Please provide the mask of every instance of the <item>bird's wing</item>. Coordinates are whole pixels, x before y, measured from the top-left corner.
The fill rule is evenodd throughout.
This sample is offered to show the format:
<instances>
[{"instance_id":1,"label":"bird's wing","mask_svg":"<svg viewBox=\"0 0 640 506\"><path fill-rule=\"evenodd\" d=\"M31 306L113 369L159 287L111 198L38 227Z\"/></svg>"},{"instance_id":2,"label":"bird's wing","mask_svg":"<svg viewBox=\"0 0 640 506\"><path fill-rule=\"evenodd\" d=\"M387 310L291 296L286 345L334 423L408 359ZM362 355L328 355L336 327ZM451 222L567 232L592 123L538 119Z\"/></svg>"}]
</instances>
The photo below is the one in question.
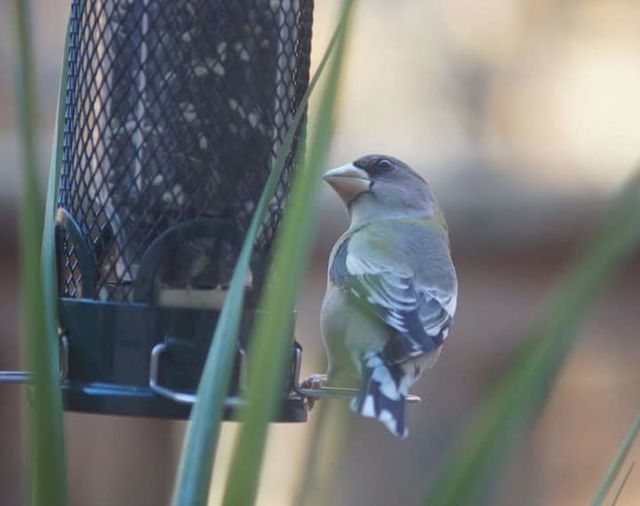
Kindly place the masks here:
<instances>
[{"instance_id":1,"label":"bird's wing","mask_svg":"<svg viewBox=\"0 0 640 506\"><path fill-rule=\"evenodd\" d=\"M388 359L394 362L400 362L433 350L438 347L447 336L455 309L455 275L448 252L446 237L439 233L433 234L422 226L412 226L407 230L402 230L403 225L385 230L363 230L345 238L339 245L333 257L329 274L333 283L356 298L365 309L373 313L396 331L396 335L390 339L385 350Z\"/></svg>"}]
</instances>

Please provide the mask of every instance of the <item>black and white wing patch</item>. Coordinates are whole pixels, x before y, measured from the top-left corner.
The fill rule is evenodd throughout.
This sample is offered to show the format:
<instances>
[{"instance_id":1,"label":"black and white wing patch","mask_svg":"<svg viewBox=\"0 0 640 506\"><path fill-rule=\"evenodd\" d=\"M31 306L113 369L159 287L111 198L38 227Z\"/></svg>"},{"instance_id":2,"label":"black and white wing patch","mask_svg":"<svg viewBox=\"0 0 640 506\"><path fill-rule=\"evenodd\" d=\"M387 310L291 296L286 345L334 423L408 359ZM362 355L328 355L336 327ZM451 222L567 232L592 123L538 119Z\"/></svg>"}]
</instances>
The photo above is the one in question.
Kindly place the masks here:
<instances>
[{"instance_id":1,"label":"black and white wing patch","mask_svg":"<svg viewBox=\"0 0 640 506\"><path fill-rule=\"evenodd\" d=\"M372 312L398 333L389 341L385 350L385 358L393 362L398 363L436 349L447 336L453 317L447 310L446 303L440 300L437 293L431 293L428 288L421 289L415 286L413 273L407 270L391 269L370 257L364 258L349 252L347 238L339 247L334 256L329 274L333 283L356 298L364 308Z\"/></svg>"}]
</instances>

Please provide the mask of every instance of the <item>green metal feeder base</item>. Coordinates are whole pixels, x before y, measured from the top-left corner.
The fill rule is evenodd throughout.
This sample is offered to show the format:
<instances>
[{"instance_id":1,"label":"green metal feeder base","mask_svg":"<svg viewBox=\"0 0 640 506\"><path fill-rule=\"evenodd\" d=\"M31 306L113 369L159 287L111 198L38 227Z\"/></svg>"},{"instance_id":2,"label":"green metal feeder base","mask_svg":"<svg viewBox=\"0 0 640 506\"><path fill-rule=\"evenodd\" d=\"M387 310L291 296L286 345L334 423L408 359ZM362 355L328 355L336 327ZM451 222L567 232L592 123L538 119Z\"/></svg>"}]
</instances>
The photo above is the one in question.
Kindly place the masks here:
<instances>
[{"instance_id":1,"label":"green metal feeder base","mask_svg":"<svg viewBox=\"0 0 640 506\"><path fill-rule=\"evenodd\" d=\"M140 303L120 303L68 298L62 298L59 302L60 317L63 331L67 339L68 371L63 387L64 406L66 410L91 413L183 419L188 418L218 315L215 310L159 306ZM241 405L244 387L246 339L255 319L256 311L245 311L225 411L225 420L233 419L237 407ZM307 405L303 397L295 392L297 368L295 358L286 380L281 408L274 422L302 422L307 420ZM296 342L291 356L299 358L300 349Z\"/></svg>"}]
</instances>

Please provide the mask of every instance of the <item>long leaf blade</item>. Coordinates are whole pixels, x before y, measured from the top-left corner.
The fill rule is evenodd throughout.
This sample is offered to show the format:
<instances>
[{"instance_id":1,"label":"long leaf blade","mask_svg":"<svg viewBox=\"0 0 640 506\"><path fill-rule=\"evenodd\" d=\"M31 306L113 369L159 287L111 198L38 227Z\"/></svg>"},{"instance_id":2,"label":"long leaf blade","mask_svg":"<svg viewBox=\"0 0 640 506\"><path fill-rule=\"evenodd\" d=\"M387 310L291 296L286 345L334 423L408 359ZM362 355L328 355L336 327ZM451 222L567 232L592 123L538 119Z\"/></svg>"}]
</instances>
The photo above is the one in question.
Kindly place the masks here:
<instances>
[{"instance_id":1,"label":"long leaf blade","mask_svg":"<svg viewBox=\"0 0 640 506\"><path fill-rule=\"evenodd\" d=\"M38 168L40 164L36 143L37 109L31 31L30 2L24 0L15 0L14 5L16 39L20 58L16 77L17 100L23 147L24 165L22 181L22 196L20 212L21 266L23 288L22 299L24 330L27 366L34 374L28 406L29 462L30 500L32 504L61 506L67 503L65 460L64 453L62 403L60 390L57 339L57 326L55 322L55 278L50 277L51 272L40 255L41 245L49 247L53 238L48 236L46 242L41 243L43 200L38 181ZM49 192L49 198L55 202L55 181L58 156L54 150L51 177L54 183ZM58 105L58 119L55 146L59 145L61 136L60 125L63 103L60 97ZM52 234L51 229L48 225L44 233ZM62 84L66 78L63 70Z\"/></svg>"},{"instance_id":2,"label":"long leaf blade","mask_svg":"<svg viewBox=\"0 0 640 506\"><path fill-rule=\"evenodd\" d=\"M640 411L636 416L633 422L621 444L614 459L611 464L591 503L592 506L600 506L603 502L620 471L623 463L628 453L640 430Z\"/></svg>"},{"instance_id":3,"label":"long leaf blade","mask_svg":"<svg viewBox=\"0 0 640 506\"><path fill-rule=\"evenodd\" d=\"M578 327L603 290L610 277L637 245L640 238L640 177L636 177L626 187L614 204L604 225L582 257L577 261L559 286L546 311L531 333L531 338L526 342L522 353L495 387L491 390L448 459L444 462L431 490L420 503L431 506L455 506L479 503L488 489L487 482L499 468L506 455L514 435L523 425L532 420L544 399L577 335Z\"/></svg>"},{"instance_id":4,"label":"long leaf blade","mask_svg":"<svg viewBox=\"0 0 640 506\"><path fill-rule=\"evenodd\" d=\"M176 506L205 505L208 497L214 459L224 407L224 401L229 385L232 364L244 301L244 282L248 271L255 240L266 213L267 207L276 190L278 181L293 143L294 136L304 117L308 101L336 46L337 32L331 40L314 76L310 82L293 119L292 124L279 150L273 167L264 188L248 229L216 327L212 342L202 374L197 395L198 400L192 410L189 427L184 442L172 503Z\"/></svg>"},{"instance_id":5,"label":"long leaf blade","mask_svg":"<svg viewBox=\"0 0 640 506\"><path fill-rule=\"evenodd\" d=\"M278 403L283 391L284 371L290 355L291 339L289 334L291 313L300 279L309 252L311 225L314 208L313 204L319 169L324 166L326 152L331 138L333 113L336 99L338 79L342 62L347 34L349 17L354 2L347 0L343 3L338 26L338 45L328 73L326 86L320 100L317 117L309 139L309 152L300 170L295 174L289 201L276 242L273 266L261 301L264 311L258 320L252 337L249 358L249 375L250 381L246 408L241 412L242 427L233 455L223 504L237 506L251 505L255 502L269 423L278 407Z\"/></svg>"}]
</instances>

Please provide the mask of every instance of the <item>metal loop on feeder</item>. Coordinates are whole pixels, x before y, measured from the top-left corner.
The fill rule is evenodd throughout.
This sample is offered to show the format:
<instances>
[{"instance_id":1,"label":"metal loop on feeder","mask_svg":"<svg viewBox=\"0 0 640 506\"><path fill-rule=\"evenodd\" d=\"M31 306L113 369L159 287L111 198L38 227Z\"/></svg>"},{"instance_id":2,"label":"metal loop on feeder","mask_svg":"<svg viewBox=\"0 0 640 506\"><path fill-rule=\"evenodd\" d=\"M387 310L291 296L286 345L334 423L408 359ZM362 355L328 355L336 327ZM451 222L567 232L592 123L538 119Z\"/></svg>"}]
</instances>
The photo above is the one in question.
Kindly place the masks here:
<instances>
[{"instance_id":1,"label":"metal loop on feeder","mask_svg":"<svg viewBox=\"0 0 640 506\"><path fill-rule=\"evenodd\" d=\"M62 170L60 180L57 243L59 264L60 320L69 341L69 371L64 398L68 409L128 414L187 417L189 408L155 395L149 385L152 350L170 335L191 345L163 353L158 382L172 391L195 390L217 317L212 300L222 301L245 233L273 163L308 84L313 0L103 0L96 2L73 0L70 24ZM296 149L303 140L303 129L299 130L257 241L250 275L238 360L243 352L271 246L283 209ZM293 406L283 410L282 419L304 419L303 399L290 388ZM229 396L236 396L240 382L237 366Z\"/></svg>"}]
</instances>

